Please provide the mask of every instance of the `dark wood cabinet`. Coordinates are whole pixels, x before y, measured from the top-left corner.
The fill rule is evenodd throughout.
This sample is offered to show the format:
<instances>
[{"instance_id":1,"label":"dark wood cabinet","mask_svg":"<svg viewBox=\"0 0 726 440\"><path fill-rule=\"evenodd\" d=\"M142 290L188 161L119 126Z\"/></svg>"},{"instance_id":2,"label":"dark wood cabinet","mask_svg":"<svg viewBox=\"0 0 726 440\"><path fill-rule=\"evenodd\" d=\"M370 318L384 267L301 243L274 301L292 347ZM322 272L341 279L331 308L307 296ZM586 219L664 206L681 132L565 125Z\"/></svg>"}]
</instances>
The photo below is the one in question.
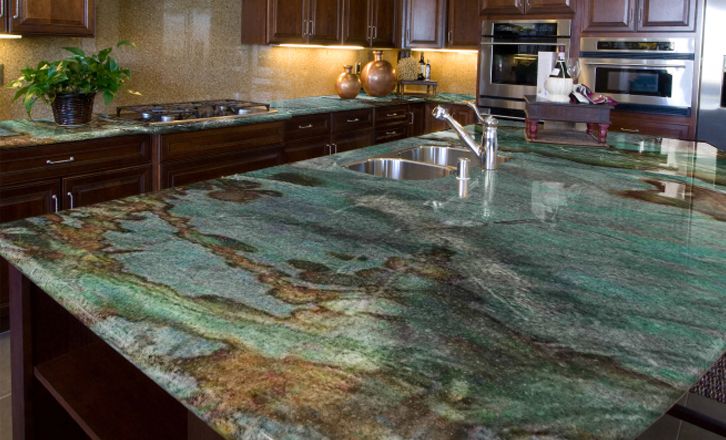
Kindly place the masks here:
<instances>
[{"instance_id":1,"label":"dark wood cabinet","mask_svg":"<svg viewBox=\"0 0 726 440\"><path fill-rule=\"evenodd\" d=\"M411 137L420 136L425 134L426 122L426 103L420 103L418 104L410 104L409 106L410 118L408 136Z\"/></svg>"},{"instance_id":2,"label":"dark wood cabinet","mask_svg":"<svg viewBox=\"0 0 726 440\"><path fill-rule=\"evenodd\" d=\"M693 140L695 136L689 117L648 114L635 112L621 111L612 111L610 131L621 131L627 133L687 140Z\"/></svg>"},{"instance_id":3,"label":"dark wood cabinet","mask_svg":"<svg viewBox=\"0 0 726 440\"><path fill-rule=\"evenodd\" d=\"M309 22L307 33L307 40L309 43L330 44L340 43L342 39L343 6L343 0L308 0L307 8L308 8L307 14Z\"/></svg>"},{"instance_id":4,"label":"dark wood cabinet","mask_svg":"<svg viewBox=\"0 0 726 440\"><path fill-rule=\"evenodd\" d=\"M343 0L343 18L342 22L343 36L342 43L347 44L356 44L365 46L386 47L395 47L396 3L390 0Z\"/></svg>"},{"instance_id":5,"label":"dark wood cabinet","mask_svg":"<svg viewBox=\"0 0 726 440\"><path fill-rule=\"evenodd\" d=\"M0 33L5 33L8 29L8 11L9 7L6 0L0 0Z\"/></svg>"},{"instance_id":6,"label":"dark wood cabinet","mask_svg":"<svg viewBox=\"0 0 726 440\"><path fill-rule=\"evenodd\" d=\"M481 37L481 19L478 12L479 0L457 0L459 1L448 0L447 22L446 47L450 48L465 49L478 49Z\"/></svg>"},{"instance_id":7,"label":"dark wood cabinet","mask_svg":"<svg viewBox=\"0 0 726 440\"><path fill-rule=\"evenodd\" d=\"M275 44L290 43L308 43L331 44L340 43L342 39L343 5L343 0L267 0L267 4L258 0L243 1L242 9L243 17L243 29L242 36L243 42L252 43L259 43L263 40L267 43ZM259 21L268 21L268 33L265 39L261 39L258 34L263 31Z\"/></svg>"},{"instance_id":8,"label":"dark wood cabinet","mask_svg":"<svg viewBox=\"0 0 726 440\"><path fill-rule=\"evenodd\" d=\"M691 32L696 30L696 16L697 0L640 0L638 24L638 28L643 31L686 32Z\"/></svg>"},{"instance_id":9,"label":"dark wood cabinet","mask_svg":"<svg viewBox=\"0 0 726 440\"><path fill-rule=\"evenodd\" d=\"M570 14L575 12L573 3L577 0L527 0L525 5L527 14Z\"/></svg>"},{"instance_id":10,"label":"dark wood cabinet","mask_svg":"<svg viewBox=\"0 0 726 440\"><path fill-rule=\"evenodd\" d=\"M268 42L273 44L290 43L304 43L306 40L309 24L306 12L306 0L269 0L268 34Z\"/></svg>"},{"instance_id":11,"label":"dark wood cabinet","mask_svg":"<svg viewBox=\"0 0 726 440\"><path fill-rule=\"evenodd\" d=\"M290 163L314 158L323 156L332 152L330 138L330 133L324 135L308 138L289 140L285 143L283 157L284 163Z\"/></svg>"},{"instance_id":12,"label":"dark wood cabinet","mask_svg":"<svg viewBox=\"0 0 726 440\"><path fill-rule=\"evenodd\" d=\"M697 0L611 0L607 2L596 0L586 0L584 32L693 32L696 28L696 18Z\"/></svg>"},{"instance_id":13,"label":"dark wood cabinet","mask_svg":"<svg viewBox=\"0 0 726 440\"><path fill-rule=\"evenodd\" d=\"M406 15L405 19L404 46L412 48L423 47L427 48L436 47L442 47L444 43L444 37L446 6L446 0L408 0L405 11Z\"/></svg>"},{"instance_id":14,"label":"dark wood cabinet","mask_svg":"<svg viewBox=\"0 0 726 440\"><path fill-rule=\"evenodd\" d=\"M8 222L55 212L60 209L61 198L60 195L60 181L56 179L47 180L0 187L0 223Z\"/></svg>"},{"instance_id":15,"label":"dark wood cabinet","mask_svg":"<svg viewBox=\"0 0 726 440\"><path fill-rule=\"evenodd\" d=\"M62 189L61 194L64 200L63 204L64 208L71 209L145 193L151 191L152 177L151 165L117 170L105 171L62 179Z\"/></svg>"},{"instance_id":16,"label":"dark wood cabinet","mask_svg":"<svg viewBox=\"0 0 726 440\"><path fill-rule=\"evenodd\" d=\"M575 11L574 2L578 0L482 0L481 5L481 15L516 15L527 14L550 15L572 15ZM603 3L607 3L607 1L600 1Z\"/></svg>"},{"instance_id":17,"label":"dark wood cabinet","mask_svg":"<svg viewBox=\"0 0 726 440\"><path fill-rule=\"evenodd\" d=\"M199 158L195 160L169 163L162 163L160 169L161 188L177 187L203 181L274 166L279 165L282 160L282 147L280 146L265 147L241 153Z\"/></svg>"},{"instance_id":18,"label":"dark wood cabinet","mask_svg":"<svg viewBox=\"0 0 726 440\"><path fill-rule=\"evenodd\" d=\"M525 9L524 0L481 0L481 14L484 15L511 14L525 14Z\"/></svg>"},{"instance_id":19,"label":"dark wood cabinet","mask_svg":"<svg viewBox=\"0 0 726 440\"><path fill-rule=\"evenodd\" d=\"M6 5L9 17L8 26L10 32L25 35L57 35L91 37L95 35L95 0L11 0Z\"/></svg>"},{"instance_id":20,"label":"dark wood cabinet","mask_svg":"<svg viewBox=\"0 0 726 440\"><path fill-rule=\"evenodd\" d=\"M430 133L449 129L448 124L444 121L435 119L432 114L434 108L438 105L445 107L455 119L464 126L474 124L476 121L476 117L470 108L464 105L452 104L442 104L426 103L426 115L425 132Z\"/></svg>"}]
</instances>

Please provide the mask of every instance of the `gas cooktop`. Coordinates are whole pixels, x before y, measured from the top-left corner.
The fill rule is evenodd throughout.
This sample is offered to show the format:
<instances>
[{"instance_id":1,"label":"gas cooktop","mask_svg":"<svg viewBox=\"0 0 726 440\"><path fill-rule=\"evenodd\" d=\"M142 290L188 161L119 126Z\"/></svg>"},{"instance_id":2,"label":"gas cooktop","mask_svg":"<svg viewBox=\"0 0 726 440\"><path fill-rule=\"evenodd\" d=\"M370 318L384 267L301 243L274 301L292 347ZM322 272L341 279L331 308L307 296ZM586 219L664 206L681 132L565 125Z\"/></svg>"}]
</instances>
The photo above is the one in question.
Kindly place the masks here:
<instances>
[{"instance_id":1,"label":"gas cooktop","mask_svg":"<svg viewBox=\"0 0 726 440\"><path fill-rule=\"evenodd\" d=\"M235 119L254 115L276 113L276 110L270 108L269 104L258 103L249 101L227 100L214 100L212 101L201 101L161 104L138 105L132 106L122 106L117 108L116 116L112 118L145 123L151 125L168 125L203 121L213 119Z\"/></svg>"}]
</instances>

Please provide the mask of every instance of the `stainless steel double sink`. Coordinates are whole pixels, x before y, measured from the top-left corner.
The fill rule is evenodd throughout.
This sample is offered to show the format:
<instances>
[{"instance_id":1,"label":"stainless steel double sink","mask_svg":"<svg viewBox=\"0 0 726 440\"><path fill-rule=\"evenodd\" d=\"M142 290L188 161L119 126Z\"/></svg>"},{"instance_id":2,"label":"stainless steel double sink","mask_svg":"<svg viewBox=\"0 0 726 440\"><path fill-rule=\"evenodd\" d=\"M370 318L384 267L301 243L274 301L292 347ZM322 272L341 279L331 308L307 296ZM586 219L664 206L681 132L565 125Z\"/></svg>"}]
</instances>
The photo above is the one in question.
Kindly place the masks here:
<instances>
[{"instance_id":1,"label":"stainless steel double sink","mask_svg":"<svg viewBox=\"0 0 726 440\"><path fill-rule=\"evenodd\" d=\"M398 180L427 180L445 177L457 173L457 166L460 158L469 158L473 164L477 164L477 158L466 149L448 146L434 145L422 145L383 157L370 158L364 161L355 163L347 166L351 170L375 176Z\"/></svg>"}]
</instances>

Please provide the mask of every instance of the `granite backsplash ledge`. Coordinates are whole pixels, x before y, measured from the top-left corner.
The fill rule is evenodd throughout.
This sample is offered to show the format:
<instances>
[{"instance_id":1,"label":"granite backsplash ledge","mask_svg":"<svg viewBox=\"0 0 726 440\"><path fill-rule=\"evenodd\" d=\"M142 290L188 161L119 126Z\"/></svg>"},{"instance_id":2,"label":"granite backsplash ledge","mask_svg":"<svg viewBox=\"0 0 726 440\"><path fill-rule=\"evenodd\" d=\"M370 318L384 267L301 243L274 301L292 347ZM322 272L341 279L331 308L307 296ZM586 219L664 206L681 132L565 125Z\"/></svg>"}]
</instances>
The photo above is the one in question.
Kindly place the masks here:
<instances>
[{"instance_id":1,"label":"granite backsplash ledge","mask_svg":"<svg viewBox=\"0 0 726 440\"><path fill-rule=\"evenodd\" d=\"M118 40L127 39L137 44L137 49L122 49L117 54L120 61L135 73L128 87L144 94L139 96L122 93L113 106L145 103L227 98L248 99L265 102L307 96L333 94L335 80L342 70L342 64L366 63L372 57L369 50L307 49L244 45L240 44L241 26L241 2L233 0L161 0L146 2L131 0L97 0L97 34L96 38L28 37L18 40L0 40L0 63L5 65L6 80L18 77L22 67L35 64L44 59L56 59L64 56L63 47L78 46L89 52L114 45ZM473 94L476 86L477 54L431 53L435 78L441 81L440 90ZM0 119L17 119L25 116L21 103L11 103L13 90L0 89ZM44 105L39 105L34 113L35 117L48 117L51 111ZM97 112L104 109L102 101L97 100ZM395 50L385 56L395 61Z\"/></svg>"}]
</instances>

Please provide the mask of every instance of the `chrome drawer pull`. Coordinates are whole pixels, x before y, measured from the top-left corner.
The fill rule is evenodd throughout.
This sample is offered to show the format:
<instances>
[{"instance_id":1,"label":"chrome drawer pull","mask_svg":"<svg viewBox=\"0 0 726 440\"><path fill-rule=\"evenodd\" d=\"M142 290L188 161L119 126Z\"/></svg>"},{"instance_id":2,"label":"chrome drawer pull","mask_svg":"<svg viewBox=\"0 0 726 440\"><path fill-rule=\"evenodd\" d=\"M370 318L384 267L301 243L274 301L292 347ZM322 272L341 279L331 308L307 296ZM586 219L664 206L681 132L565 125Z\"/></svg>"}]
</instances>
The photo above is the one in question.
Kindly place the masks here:
<instances>
[{"instance_id":1,"label":"chrome drawer pull","mask_svg":"<svg viewBox=\"0 0 726 440\"><path fill-rule=\"evenodd\" d=\"M54 203L54 212L57 213L59 212L59 203L57 195L53 195L52 194L51 199Z\"/></svg>"},{"instance_id":2,"label":"chrome drawer pull","mask_svg":"<svg viewBox=\"0 0 726 440\"><path fill-rule=\"evenodd\" d=\"M387 134L385 135L390 136L396 135L398 134L397 131L389 131L385 133Z\"/></svg>"},{"instance_id":3,"label":"chrome drawer pull","mask_svg":"<svg viewBox=\"0 0 726 440\"><path fill-rule=\"evenodd\" d=\"M68 192L67 195L69 197L70 205L70 209L72 209L75 207L74 204L74 197L72 193L73 192Z\"/></svg>"},{"instance_id":4,"label":"chrome drawer pull","mask_svg":"<svg viewBox=\"0 0 726 440\"><path fill-rule=\"evenodd\" d=\"M386 117L395 117L399 116L398 113L394 113L390 114L387 114Z\"/></svg>"},{"instance_id":5,"label":"chrome drawer pull","mask_svg":"<svg viewBox=\"0 0 726 440\"><path fill-rule=\"evenodd\" d=\"M631 133L640 133L640 131L639 129L635 129L621 128L620 130L624 132Z\"/></svg>"},{"instance_id":6,"label":"chrome drawer pull","mask_svg":"<svg viewBox=\"0 0 726 440\"><path fill-rule=\"evenodd\" d=\"M20 8L21 10L20 0L16 0L16 11L12 18L15 20L19 19L20 15Z\"/></svg>"},{"instance_id":7,"label":"chrome drawer pull","mask_svg":"<svg viewBox=\"0 0 726 440\"><path fill-rule=\"evenodd\" d=\"M69 159L55 161L51 160L46 160L46 164L49 165L55 165L71 163L75 161L75 157L73 156L72 156L68 158Z\"/></svg>"},{"instance_id":8,"label":"chrome drawer pull","mask_svg":"<svg viewBox=\"0 0 726 440\"><path fill-rule=\"evenodd\" d=\"M306 125L299 125L298 128L301 129L308 129L313 128L314 125L313 124L310 124Z\"/></svg>"},{"instance_id":9,"label":"chrome drawer pull","mask_svg":"<svg viewBox=\"0 0 726 440\"><path fill-rule=\"evenodd\" d=\"M345 122L350 123L355 123L360 122L360 119L358 118L354 118L356 119L349 119Z\"/></svg>"}]
</instances>

